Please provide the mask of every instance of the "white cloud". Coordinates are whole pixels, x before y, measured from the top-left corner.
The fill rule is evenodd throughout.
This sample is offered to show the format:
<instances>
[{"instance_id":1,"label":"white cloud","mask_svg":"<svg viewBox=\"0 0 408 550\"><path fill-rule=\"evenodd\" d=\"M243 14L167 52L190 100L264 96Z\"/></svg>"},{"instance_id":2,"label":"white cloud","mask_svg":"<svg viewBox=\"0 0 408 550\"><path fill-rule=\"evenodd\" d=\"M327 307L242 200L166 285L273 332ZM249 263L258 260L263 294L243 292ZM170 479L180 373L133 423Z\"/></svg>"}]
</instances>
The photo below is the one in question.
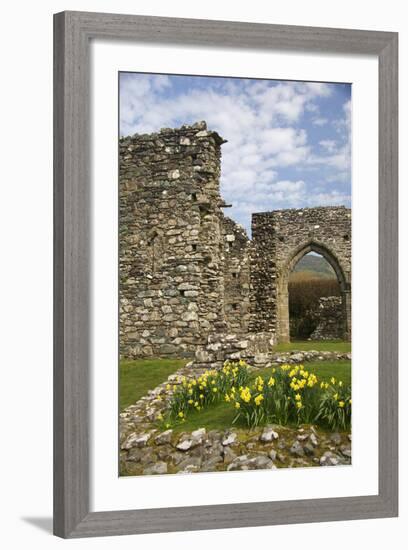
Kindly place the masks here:
<instances>
[{"instance_id":1,"label":"white cloud","mask_svg":"<svg viewBox=\"0 0 408 550\"><path fill-rule=\"evenodd\" d=\"M350 120L350 103L344 105L343 113L332 123L339 134L338 142L327 138L320 140L320 147L312 147L305 126L302 122L307 114L310 127L326 126L329 121L320 115L319 100L330 97L333 92L332 85L321 83L279 82L271 86L270 81L215 79L208 85L180 88L175 92L172 78L159 75L122 75L120 91L120 123L122 135L157 132L163 127L173 127L206 119L209 128L216 130L229 142L222 147L222 166L221 187L223 195L227 202L234 202L233 211L235 217L249 225L250 212L269 209L301 206L307 204L313 191L307 184L303 173L325 170L332 182L344 180L350 169L350 149L348 137L345 144L345 138ZM300 177L291 177L287 170L295 170ZM333 200L340 200L337 195Z\"/></svg>"},{"instance_id":2,"label":"white cloud","mask_svg":"<svg viewBox=\"0 0 408 550\"><path fill-rule=\"evenodd\" d=\"M327 118L321 117L317 117L312 120L313 125L318 126L323 126L327 124L329 122Z\"/></svg>"},{"instance_id":3,"label":"white cloud","mask_svg":"<svg viewBox=\"0 0 408 550\"><path fill-rule=\"evenodd\" d=\"M327 139L325 140L321 140L319 141L319 145L325 150L330 153L334 152L336 149L336 142L335 140L331 140Z\"/></svg>"},{"instance_id":4,"label":"white cloud","mask_svg":"<svg viewBox=\"0 0 408 550\"><path fill-rule=\"evenodd\" d=\"M351 195L339 192L340 191L333 191L326 193L319 193L313 196L308 198L307 201L309 206L331 206L342 205L351 201Z\"/></svg>"}]
</instances>

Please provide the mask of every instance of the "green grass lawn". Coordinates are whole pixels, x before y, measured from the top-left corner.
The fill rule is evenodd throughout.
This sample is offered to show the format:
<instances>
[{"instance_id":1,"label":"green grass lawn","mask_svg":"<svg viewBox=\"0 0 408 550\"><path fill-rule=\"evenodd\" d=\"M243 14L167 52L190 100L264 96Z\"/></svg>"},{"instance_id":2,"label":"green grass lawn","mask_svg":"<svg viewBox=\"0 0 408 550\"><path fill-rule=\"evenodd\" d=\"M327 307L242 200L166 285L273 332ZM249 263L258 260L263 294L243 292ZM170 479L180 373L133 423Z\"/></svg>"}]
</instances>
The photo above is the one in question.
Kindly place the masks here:
<instances>
[{"instance_id":1,"label":"green grass lawn","mask_svg":"<svg viewBox=\"0 0 408 550\"><path fill-rule=\"evenodd\" d=\"M135 403L140 398L147 394L148 390L154 389L158 385L166 380L168 376L176 371L187 362L183 359L165 359L156 358L152 359L126 360L120 361L119 376L119 397L120 411L128 406Z\"/></svg>"},{"instance_id":2,"label":"green grass lawn","mask_svg":"<svg viewBox=\"0 0 408 550\"><path fill-rule=\"evenodd\" d=\"M175 432L188 431L192 431L199 428L204 427L208 430L215 429L221 430L230 427L236 414L231 405L223 401L213 405L213 406L206 408L199 412L195 411L191 411L184 422L174 426L172 426ZM320 381L329 381L333 375L337 380L342 380L345 385L351 384L351 361L340 361L326 362L322 361L316 362L308 362L304 364L306 370L315 373ZM252 374L252 379L258 375L267 376L271 374L272 368L258 370Z\"/></svg>"},{"instance_id":3,"label":"green grass lawn","mask_svg":"<svg viewBox=\"0 0 408 550\"><path fill-rule=\"evenodd\" d=\"M284 352L291 351L307 351L311 350L322 351L330 351L344 353L351 351L351 342L341 341L334 341L295 341L287 343L276 344L273 348L274 351Z\"/></svg>"}]
</instances>

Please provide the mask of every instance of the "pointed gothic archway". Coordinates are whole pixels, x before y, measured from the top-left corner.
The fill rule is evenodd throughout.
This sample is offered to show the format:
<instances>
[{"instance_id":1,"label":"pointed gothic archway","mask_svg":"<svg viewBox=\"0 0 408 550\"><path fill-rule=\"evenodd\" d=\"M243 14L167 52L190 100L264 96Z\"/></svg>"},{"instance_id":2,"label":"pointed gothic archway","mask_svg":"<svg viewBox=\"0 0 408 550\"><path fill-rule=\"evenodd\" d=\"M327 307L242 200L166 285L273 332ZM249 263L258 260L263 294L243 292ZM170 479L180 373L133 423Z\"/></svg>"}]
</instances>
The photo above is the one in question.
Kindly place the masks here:
<instances>
[{"instance_id":1,"label":"pointed gothic archway","mask_svg":"<svg viewBox=\"0 0 408 550\"><path fill-rule=\"evenodd\" d=\"M307 254L314 252L324 258L334 270L339 284L342 302L342 309L343 311L341 332L344 339L349 340L351 333L351 304L350 285L337 257L324 244L311 240L300 245L292 251L287 262L280 271L277 283L277 293L276 297L277 307L277 341L281 343L290 342L289 305L289 298L288 287L290 274L298 262Z\"/></svg>"}]
</instances>

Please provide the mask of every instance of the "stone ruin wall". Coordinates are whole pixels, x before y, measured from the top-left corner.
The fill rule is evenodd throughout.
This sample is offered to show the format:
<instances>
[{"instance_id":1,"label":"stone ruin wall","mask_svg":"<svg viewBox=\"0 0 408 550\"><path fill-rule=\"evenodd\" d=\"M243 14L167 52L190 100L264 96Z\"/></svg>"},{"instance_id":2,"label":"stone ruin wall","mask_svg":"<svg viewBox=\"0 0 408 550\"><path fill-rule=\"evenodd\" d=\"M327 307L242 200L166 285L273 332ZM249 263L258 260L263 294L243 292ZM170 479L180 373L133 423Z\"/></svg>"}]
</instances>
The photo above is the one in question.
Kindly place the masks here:
<instances>
[{"instance_id":1,"label":"stone ruin wall","mask_svg":"<svg viewBox=\"0 0 408 550\"><path fill-rule=\"evenodd\" d=\"M310 340L332 340L341 339L343 336L341 331L343 311L341 298L337 296L329 296L320 298L315 308L311 311L311 315L315 317L317 324L315 329L310 336Z\"/></svg>"},{"instance_id":2,"label":"stone ruin wall","mask_svg":"<svg viewBox=\"0 0 408 550\"><path fill-rule=\"evenodd\" d=\"M299 242L304 254L309 243L324 245L334 255L328 260L333 264L333 258L344 276L342 306L350 331L351 229L350 210L340 207L331 207L277 211L252 215L252 242L247 238L246 231L223 213L224 204L219 189L222 138L203 122L177 129L163 129L158 133L121 138L119 143L120 163L119 194L120 356L130 358L156 356L192 357L197 350L211 351L214 338L224 342L230 337L230 352L247 340L250 344L249 354L255 349L264 354L265 342L283 341L290 336L285 280L299 255ZM288 267L288 257L293 263Z\"/></svg>"},{"instance_id":3,"label":"stone ruin wall","mask_svg":"<svg viewBox=\"0 0 408 550\"><path fill-rule=\"evenodd\" d=\"M351 210L342 206L337 207L322 207L298 209L290 209L253 214L252 219L252 242L253 252L251 256L251 308L252 312L250 328L253 331L270 331L275 333L279 342L289 341L288 286L290 272L303 255L312 251L323 255L335 270L339 281L342 296L343 318L343 337L349 338L351 333Z\"/></svg>"},{"instance_id":4,"label":"stone ruin wall","mask_svg":"<svg viewBox=\"0 0 408 550\"><path fill-rule=\"evenodd\" d=\"M249 312L249 263L247 257L248 240L244 230L223 214L219 187L221 146L224 141L216 132L208 131L204 122L178 129L164 129L155 134L126 137L120 140L119 245L120 291L120 354L124 357L165 356L192 356L197 346L206 344L209 332L220 333L246 331Z\"/></svg>"},{"instance_id":5,"label":"stone ruin wall","mask_svg":"<svg viewBox=\"0 0 408 550\"><path fill-rule=\"evenodd\" d=\"M223 241L225 249L224 256L224 312L228 333L234 333L238 335L242 335L248 331L250 320L250 242L244 229L229 218L224 216L222 224L223 232Z\"/></svg>"}]
</instances>

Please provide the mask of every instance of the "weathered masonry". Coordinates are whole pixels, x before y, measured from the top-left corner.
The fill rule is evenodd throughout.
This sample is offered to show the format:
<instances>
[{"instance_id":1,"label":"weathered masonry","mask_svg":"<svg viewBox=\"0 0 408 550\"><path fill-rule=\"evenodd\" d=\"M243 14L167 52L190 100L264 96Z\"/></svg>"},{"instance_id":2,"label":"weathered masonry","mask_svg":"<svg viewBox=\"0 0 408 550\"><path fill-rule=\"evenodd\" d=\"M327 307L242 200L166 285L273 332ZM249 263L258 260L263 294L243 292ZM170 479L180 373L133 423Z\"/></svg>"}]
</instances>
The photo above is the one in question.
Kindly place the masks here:
<instances>
[{"instance_id":1,"label":"weathered masonry","mask_svg":"<svg viewBox=\"0 0 408 550\"><path fill-rule=\"evenodd\" d=\"M279 342L289 342L289 317L288 288L289 276L293 268L304 255L313 251L323 256L334 269L340 286L343 311L341 333L345 339L350 339L351 331L351 210L342 207L323 207L300 209L292 209L253 214L252 219L251 290L251 309L252 313L250 327L251 331L272 331Z\"/></svg>"},{"instance_id":2,"label":"weathered masonry","mask_svg":"<svg viewBox=\"0 0 408 550\"><path fill-rule=\"evenodd\" d=\"M223 213L225 205L219 190L221 146L225 141L216 133L207 129L205 122L176 129L164 129L155 134L130 136L120 140L119 243L120 283L120 354L125 357L160 356L190 356L208 344L210 335L218 335L222 340L233 334L241 338L249 332L259 333L259 338L250 337L250 342L288 340L287 281L292 266L311 249L322 253L335 269L342 289L344 312L344 334L350 334L350 258L351 238L350 211L342 207L293 210L253 215L253 240L249 240L246 231Z\"/></svg>"}]
</instances>

